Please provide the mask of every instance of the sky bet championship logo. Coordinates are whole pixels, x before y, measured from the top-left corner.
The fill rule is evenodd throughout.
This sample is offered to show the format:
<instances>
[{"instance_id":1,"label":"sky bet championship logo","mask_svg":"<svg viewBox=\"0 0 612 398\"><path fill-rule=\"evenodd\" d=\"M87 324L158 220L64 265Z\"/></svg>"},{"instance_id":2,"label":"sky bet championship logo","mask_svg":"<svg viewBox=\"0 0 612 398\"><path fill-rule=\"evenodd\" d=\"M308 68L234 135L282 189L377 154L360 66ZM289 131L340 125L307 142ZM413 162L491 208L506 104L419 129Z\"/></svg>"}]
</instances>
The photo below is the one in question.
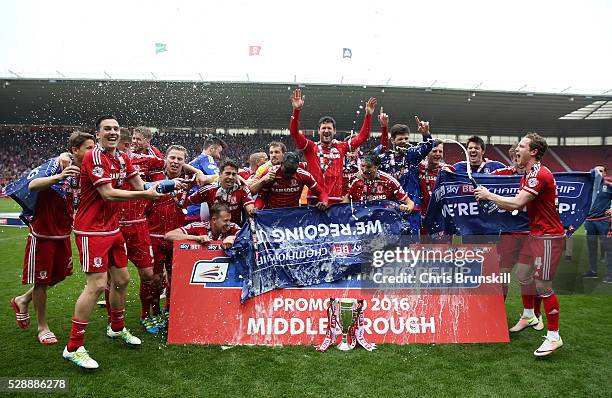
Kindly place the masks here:
<instances>
[{"instance_id":1,"label":"sky bet championship logo","mask_svg":"<svg viewBox=\"0 0 612 398\"><path fill-rule=\"evenodd\" d=\"M190 280L190 284L220 283L224 282L227 276L228 266L229 265L227 257L218 257L210 260L199 260L194 264Z\"/></svg>"}]
</instances>

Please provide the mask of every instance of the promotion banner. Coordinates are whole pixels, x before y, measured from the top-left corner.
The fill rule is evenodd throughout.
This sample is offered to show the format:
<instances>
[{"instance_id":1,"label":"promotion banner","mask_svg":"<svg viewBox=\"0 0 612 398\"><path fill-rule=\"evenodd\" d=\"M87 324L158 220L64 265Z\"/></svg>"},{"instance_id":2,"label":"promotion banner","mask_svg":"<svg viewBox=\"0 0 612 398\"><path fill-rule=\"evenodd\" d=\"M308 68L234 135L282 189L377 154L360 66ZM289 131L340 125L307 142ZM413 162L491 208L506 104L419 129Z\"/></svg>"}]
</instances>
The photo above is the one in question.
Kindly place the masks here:
<instances>
[{"instance_id":1,"label":"promotion banner","mask_svg":"<svg viewBox=\"0 0 612 398\"><path fill-rule=\"evenodd\" d=\"M466 175L441 171L432 194L425 221L431 234L462 235L496 235L502 232L528 232L528 221L526 208L514 213L499 209L492 214L485 214L474 197L474 189ZM559 203L558 210L560 214L562 223L569 234L573 233L584 221L590 209L593 186L593 177L591 173L575 172L553 173L556 181ZM498 195L512 197L518 193L521 176L499 176L484 174L473 174L476 181Z\"/></svg>"},{"instance_id":2,"label":"promotion banner","mask_svg":"<svg viewBox=\"0 0 612 398\"><path fill-rule=\"evenodd\" d=\"M327 330L329 297L365 299L365 331L368 342L398 344L425 343L444 343L509 342L508 328L501 286L505 274L498 274L496 250L492 246L484 249L463 247L412 246L403 250L388 251L376 256L372 267L360 274L348 276L339 281L296 288L276 289L250 299L241 304L242 280L218 243L202 244L179 240L174 247L171 310L168 340L169 344L209 344L308 345L321 343ZM476 257L467 258L468 251L476 251ZM364 285L364 278L370 278L370 282Z\"/></svg>"},{"instance_id":3,"label":"promotion banner","mask_svg":"<svg viewBox=\"0 0 612 398\"><path fill-rule=\"evenodd\" d=\"M277 288L298 287L340 280L349 275L359 273L362 267L368 263L372 247L399 244L402 239L409 240L410 232L409 216L398 211L398 204L390 201L377 201L368 203L340 204L332 206L324 212L312 207L287 208L262 210L257 212L251 224L246 224L237 236L234 246L230 252L231 261L243 278L243 301Z\"/></svg>"}]
</instances>

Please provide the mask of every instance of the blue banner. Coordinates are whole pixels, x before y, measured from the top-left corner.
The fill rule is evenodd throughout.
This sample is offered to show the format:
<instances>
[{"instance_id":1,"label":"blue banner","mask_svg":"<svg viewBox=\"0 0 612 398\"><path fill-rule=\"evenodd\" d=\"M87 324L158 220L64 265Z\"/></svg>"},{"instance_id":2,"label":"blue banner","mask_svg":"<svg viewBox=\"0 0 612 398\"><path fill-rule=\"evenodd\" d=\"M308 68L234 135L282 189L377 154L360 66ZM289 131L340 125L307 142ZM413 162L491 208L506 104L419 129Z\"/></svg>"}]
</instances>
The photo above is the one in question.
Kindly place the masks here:
<instances>
[{"instance_id":1,"label":"blue banner","mask_svg":"<svg viewBox=\"0 0 612 398\"><path fill-rule=\"evenodd\" d=\"M228 251L232 263L243 280L242 300L262 294L276 288L306 286L337 281L349 275L359 273L362 266L371 262L367 253L371 252L369 245L390 245L397 244L403 236L409 235L409 227L408 218L397 210L397 203L382 201L351 205L343 204L334 205L324 212L308 207L263 210L257 212L253 223L245 225L238 235L233 248Z\"/></svg>"},{"instance_id":2,"label":"blue banner","mask_svg":"<svg viewBox=\"0 0 612 398\"><path fill-rule=\"evenodd\" d=\"M38 200L38 192L29 191L28 186L31 181L38 178L47 177L60 173L61 169L57 158L53 158L48 160L40 166L23 175L22 177L8 185L5 189L4 195L11 197L14 200L22 207L22 213L20 217L27 225L35 213ZM63 199L66 194L66 185L61 182L53 185L51 188L55 190Z\"/></svg>"},{"instance_id":3,"label":"blue banner","mask_svg":"<svg viewBox=\"0 0 612 398\"><path fill-rule=\"evenodd\" d=\"M430 234L467 235L496 235L502 232L528 232L528 221L526 208L522 209L515 215L500 209L492 214L486 214L480 207L475 199L472 186L466 175L441 171L431 198L425 221L429 230ZM561 222L569 234L573 233L583 223L589 212L593 187L593 178L590 173L576 172L553 173L557 184ZM473 174L476 181L498 195L512 197L518 193L521 176L499 176L484 174Z\"/></svg>"}]
</instances>

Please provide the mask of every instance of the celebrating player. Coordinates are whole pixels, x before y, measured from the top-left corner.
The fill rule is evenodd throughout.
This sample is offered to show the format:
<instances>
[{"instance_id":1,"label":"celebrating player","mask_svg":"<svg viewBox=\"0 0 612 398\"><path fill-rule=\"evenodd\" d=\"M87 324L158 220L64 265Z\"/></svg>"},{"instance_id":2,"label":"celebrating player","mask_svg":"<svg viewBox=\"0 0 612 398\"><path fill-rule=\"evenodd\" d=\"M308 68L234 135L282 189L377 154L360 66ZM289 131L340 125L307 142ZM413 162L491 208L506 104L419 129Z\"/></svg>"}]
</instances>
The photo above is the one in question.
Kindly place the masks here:
<instances>
[{"instance_id":1,"label":"celebrating player","mask_svg":"<svg viewBox=\"0 0 612 398\"><path fill-rule=\"evenodd\" d=\"M131 151L136 154L154 156L159 158L163 158L163 155L160 150L151 144L152 137L152 133L150 129L146 127L138 127L134 128L131 140Z\"/></svg>"},{"instance_id":2,"label":"celebrating player","mask_svg":"<svg viewBox=\"0 0 612 398\"><path fill-rule=\"evenodd\" d=\"M153 268L153 297L151 301L151 316L159 327L164 327L167 321L166 316L169 310L170 296L170 281L172 270L172 245L163 239L166 233L185 224L186 200L188 194L186 190L179 189L168 195L164 196L153 202L148 202L145 212L148 224L154 261ZM184 147L177 145L171 145L166 152L166 158L165 179L172 179L181 178L185 180L191 180L185 170L187 151ZM163 288L162 281L165 268L168 278L168 284L166 292L166 307L163 313L160 308L159 298Z\"/></svg>"},{"instance_id":3,"label":"celebrating player","mask_svg":"<svg viewBox=\"0 0 612 398\"><path fill-rule=\"evenodd\" d=\"M350 184L349 193L343 198L343 202L348 203L351 201L364 202L379 200L385 200L400 202L399 210L408 213L414 209L414 202L410 199L397 180L390 175L379 170L381 163L381 159L379 155L371 151L363 158L360 166L361 170Z\"/></svg>"},{"instance_id":4,"label":"celebrating player","mask_svg":"<svg viewBox=\"0 0 612 398\"><path fill-rule=\"evenodd\" d=\"M522 232L502 233L497 246L500 268L500 273L510 273L514 265L518 260L520 253L528 237L529 231ZM517 145L515 144L510 147L508 154L512 162L510 166L497 169L491 172L492 175L504 175L508 176L515 175L524 175L525 171L523 167L518 164L516 151ZM538 319L538 323L531 326L536 330L543 330L544 327L540 311L540 298L536 295L534 303L534 314ZM503 283L502 287L505 301L509 287L507 283ZM519 331L523 329L522 324L510 329L511 332Z\"/></svg>"},{"instance_id":5,"label":"celebrating player","mask_svg":"<svg viewBox=\"0 0 612 398\"><path fill-rule=\"evenodd\" d=\"M415 116L418 130L422 136L422 142L415 146L410 146L409 140L410 136L410 130L407 125L399 124L395 124L391 129L391 138L392 148L388 151L387 134L387 130L389 118L382 108L379 117L379 121L382 128L381 145L376 149L382 153L381 160L381 170L389 174L399 181L400 185L414 204L414 212L409 219L412 235L417 235L420 233L421 217L421 192L419 182L419 172L418 165L432 149L433 145L433 141L429 127L429 122L421 121Z\"/></svg>"},{"instance_id":6,"label":"celebrating player","mask_svg":"<svg viewBox=\"0 0 612 398\"><path fill-rule=\"evenodd\" d=\"M238 165L232 161L227 161L222 164L220 171L219 182L203 186L196 192L188 197L187 202L189 204L207 203L209 208L215 203L219 202L224 203L229 207L232 215L232 222L242 226L243 222L243 211L246 211L248 215L252 215L255 209L254 202L248 187L238 181Z\"/></svg>"},{"instance_id":7,"label":"celebrating player","mask_svg":"<svg viewBox=\"0 0 612 398\"><path fill-rule=\"evenodd\" d=\"M519 257L517 273L521 286L524 309L523 314L517 325L523 328L537 324L538 320L534 313L534 283L536 293L542 298L548 323L548 332L543 343L534 353L535 356L548 356L563 345L559 332L559 301L552 287L552 283L563 252L564 242L564 231L557 208L558 203L556 182L550 170L544 166L540 162L547 148L547 144L544 138L535 133L528 133L520 142L516 151L518 165L527 170L521 181L518 194L514 197L504 197L489 192L487 188L481 186L475 189L474 193L477 200L490 200L503 209L513 211L527 206L530 236Z\"/></svg>"},{"instance_id":8,"label":"celebrating player","mask_svg":"<svg viewBox=\"0 0 612 398\"><path fill-rule=\"evenodd\" d=\"M297 207L299 204L301 193L305 185L320 199L316 206L323 211L327 207L328 197L326 192L322 191L312 175L308 172L300 167L298 156L292 152L288 152L280 165L273 166L264 173L261 179L256 182L253 186L260 192L256 202L257 209L270 208L276 208Z\"/></svg>"},{"instance_id":9,"label":"celebrating player","mask_svg":"<svg viewBox=\"0 0 612 398\"><path fill-rule=\"evenodd\" d=\"M482 138L478 136L473 136L467 139L467 149L472 173L479 173L488 174L497 169L505 167L503 163L496 161L492 161L485 158L484 157L486 146ZM457 173L467 173L467 161L462 161L453 165L455 168Z\"/></svg>"},{"instance_id":10,"label":"celebrating player","mask_svg":"<svg viewBox=\"0 0 612 398\"><path fill-rule=\"evenodd\" d=\"M425 219L432 193L435 187L440 170L444 169L453 172L455 171L454 167L445 163L444 162L444 146L442 141L438 140L434 140L432 149L424 160L418 165L419 175L419 180L422 204L421 205L422 220ZM426 225L422 223L421 228L421 236L428 235L428 233Z\"/></svg>"},{"instance_id":11,"label":"celebrating player","mask_svg":"<svg viewBox=\"0 0 612 398\"><path fill-rule=\"evenodd\" d=\"M110 303L111 307L111 323L107 328L107 335L112 338L120 338L130 345L140 345L141 341L126 329L124 323L125 296L129 280L125 242L120 232L117 208L114 202L141 199L155 199L161 196L153 186L144 191L144 184L127 155L117 150L119 140L120 128L115 116L101 116L96 122L98 144L84 156L81 167L80 182L81 188L79 206L75 216L74 229L82 268L86 275L87 284L76 302L69 342L63 353L64 358L83 368L93 369L98 367L98 363L90 357L83 345L87 325L98 296L102 293L107 283L107 270L111 279ZM127 182L133 185L134 191L118 190Z\"/></svg>"},{"instance_id":12,"label":"celebrating player","mask_svg":"<svg viewBox=\"0 0 612 398\"><path fill-rule=\"evenodd\" d=\"M207 175L219 175L218 163L221 159L221 152L227 148L226 143L221 139L217 137L210 137L205 140L202 153L189 163L190 165L200 170ZM198 220L207 215L207 208L199 204L197 205L192 205L187 208L186 220L191 221ZM196 189L194 189L189 193L194 193Z\"/></svg>"},{"instance_id":13,"label":"celebrating player","mask_svg":"<svg viewBox=\"0 0 612 398\"><path fill-rule=\"evenodd\" d=\"M22 283L35 285L25 293L12 299L11 304L16 314L17 322L20 328L28 328L30 321L28 310L29 303L33 301L36 312L38 325L38 341L44 345L55 344L59 341L50 329L46 319L47 290L72 274L72 252L70 240L75 206L78 200L78 179L81 163L86 153L95 146L94 136L83 132L75 132L69 137L68 146L74 160L72 164L62 170L57 158L46 163L39 168L27 186L29 192L38 192L35 212L28 225L29 231L25 254Z\"/></svg>"},{"instance_id":14,"label":"celebrating player","mask_svg":"<svg viewBox=\"0 0 612 398\"><path fill-rule=\"evenodd\" d=\"M307 169L313 176L323 191L328 192L330 204L342 202L342 182L344 158L346 153L355 150L369 139L372 115L377 103L375 98L370 98L367 102L365 107L366 111L362 127L358 135L352 138L347 142L339 142L334 139L336 132L336 122L331 116L325 116L320 119L318 129L320 140L318 144L305 138L299 130L300 120L300 113L304 103L305 96L303 96L300 89L296 89L291 96L291 101L293 109L290 126L290 132L297 149L303 151L307 164ZM309 198L313 203L315 199Z\"/></svg>"},{"instance_id":15,"label":"celebrating player","mask_svg":"<svg viewBox=\"0 0 612 398\"><path fill-rule=\"evenodd\" d=\"M240 168L238 174L242 179L248 183L250 179L254 177L257 169L268 161L268 155L264 152L253 152L249 157L249 167Z\"/></svg>"},{"instance_id":16,"label":"celebrating player","mask_svg":"<svg viewBox=\"0 0 612 398\"><path fill-rule=\"evenodd\" d=\"M231 210L223 203L215 203L210 208L210 213L211 217L209 221L201 222L195 222L173 230L165 234L165 239L169 241L182 240L193 240L202 243L207 243L211 241L222 241L224 249L228 249L233 245L236 235L240 230L239 226L231 221Z\"/></svg>"}]
</instances>

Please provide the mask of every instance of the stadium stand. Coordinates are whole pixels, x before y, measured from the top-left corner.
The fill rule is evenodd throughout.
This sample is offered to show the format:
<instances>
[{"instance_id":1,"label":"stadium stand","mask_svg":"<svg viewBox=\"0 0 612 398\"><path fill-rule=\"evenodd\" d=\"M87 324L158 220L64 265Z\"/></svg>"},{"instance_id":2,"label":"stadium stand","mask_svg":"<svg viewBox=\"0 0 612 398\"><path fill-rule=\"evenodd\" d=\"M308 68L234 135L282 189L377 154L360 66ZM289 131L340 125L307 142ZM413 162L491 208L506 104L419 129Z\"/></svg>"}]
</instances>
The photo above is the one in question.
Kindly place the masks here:
<instances>
[{"instance_id":1,"label":"stadium stand","mask_svg":"<svg viewBox=\"0 0 612 398\"><path fill-rule=\"evenodd\" d=\"M0 186L6 185L24 173L51 157L66 150L63 145L73 128L61 127L24 127L0 127L0 139L4 143L0 149ZM229 149L222 155L238 161L245 165L251 152L259 150L267 151L267 143L274 141L281 141L291 150L295 149L292 141L288 135L274 135L266 133L257 133L253 134L215 134L223 139L227 144ZM573 171L588 171L596 164L609 165L612 157L612 146L551 146L552 151ZM155 134L152 143L163 151L171 144L183 145L190 150L189 159L201 153L206 134L195 130L164 130ZM445 161L452 164L466 159L460 147L453 144L445 144ZM495 148L506 154L510 145L495 145L488 144L486 154L487 158L507 163ZM547 153L544 158L544 163L554 172L566 171L551 153ZM364 152L376 146L379 141L379 137L372 137L363 148ZM347 133L339 133L337 138L342 139ZM81 129L90 133L92 129Z\"/></svg>"}]
</instances>

